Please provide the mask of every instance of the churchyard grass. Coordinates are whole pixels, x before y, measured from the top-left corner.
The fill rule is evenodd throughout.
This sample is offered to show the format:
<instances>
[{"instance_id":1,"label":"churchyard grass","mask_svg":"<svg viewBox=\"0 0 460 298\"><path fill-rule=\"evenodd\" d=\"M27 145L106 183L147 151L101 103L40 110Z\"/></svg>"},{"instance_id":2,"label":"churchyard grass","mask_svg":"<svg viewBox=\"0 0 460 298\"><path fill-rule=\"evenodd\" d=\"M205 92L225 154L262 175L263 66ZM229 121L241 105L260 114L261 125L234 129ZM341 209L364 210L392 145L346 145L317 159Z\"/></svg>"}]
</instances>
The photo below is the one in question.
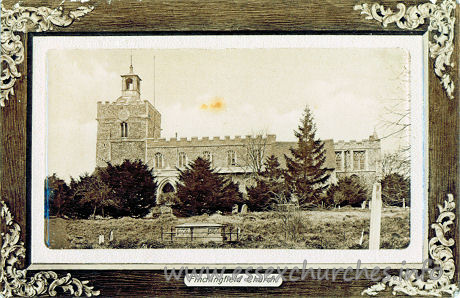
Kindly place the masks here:
<instances>
[{"instance_id":1,"label":"churchyard grass","mask_svg":"<svg viewBox=\"0 0 460 298\"><path fill-rule=\"evenodd\" d=\"M244 214L214 215L204 215L184 218L166 214L153 218L133 218L127 217L116 219L90 219L80 220L57 218L50 218L50 248L161 248L259 248L312 249L367 249L369 244L369 235L370 213L369 209L349 208L308 211L292 211L288 213L271 212L252 212ZM241 231L239 241L222 243L176 242L169 242L167 236L161 241L161 231L168 232L176 225L185 223L217 223L227 225L227 229L240 227ZM383 209L380 248L385 249L400 249L408 246L410 238L409 231L409 208L392 207ZM104 243L99 245L99 235L104 235ZM109 232L113 230L113 240L109 241Z\"/></svg>"}]
</instances>

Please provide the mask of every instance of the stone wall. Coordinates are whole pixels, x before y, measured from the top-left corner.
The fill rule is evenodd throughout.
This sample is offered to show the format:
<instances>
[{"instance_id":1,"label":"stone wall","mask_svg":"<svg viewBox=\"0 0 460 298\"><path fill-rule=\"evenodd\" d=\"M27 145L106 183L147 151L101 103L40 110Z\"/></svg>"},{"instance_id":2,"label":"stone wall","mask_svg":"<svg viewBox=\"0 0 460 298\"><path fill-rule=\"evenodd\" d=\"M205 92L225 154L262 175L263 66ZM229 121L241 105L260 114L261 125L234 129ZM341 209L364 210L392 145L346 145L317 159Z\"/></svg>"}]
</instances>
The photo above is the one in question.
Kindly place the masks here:
<instances>
[{"instance_id":1,"label":"stone wall","mask_svg":"<svg viewBox=\"0 0 460 298\"><path fill-rule=\"evenodd\" d=\"M96 166L104 166L107 161L114 163L122 162L125 159L120 156L126 153L126 158L133 159L145 159L145 139L151 137L160 137L161 115L148 101L120 101L120 99L113 103L108 102L104 103L98 102L97 109L97 119L98 123L96 151ZM122 136L122 129L121 127L123 122L127 122L127 136ZM142 141L142 145L138 144Z\"/></svg>"},{"instance_id":2,"label":"stone wall","mask_svg":"<svg viewBox=\"0 0 460 298\"><path fill-rule=\"evenodd\" d=\"M179 167L179 153L185 153L187 157L187 162L194 161L198 156L205 157L203 152L209 152L211 155L211 159L213 167L220 168L234 167L235 168L244 168L248 166L248 144L258 139L248 136L244 137L238 136L231 138L228 136L222 139L218 137L210 138L206 137L202 138L195 137L178 139L172 138L168 140L164 139L147 139L147 153L149 166L154 166L155 153L161 153L163 157L163 168L170 168ZM236 164L230 167L228 163L228 151L235 151ZM268 149L276 140L276 136L270 135L260 142L266 142Z\"/></svg>"},{"instance_id":3,"label":"stone wall","mask_svg":"<svg viewBox=\"0 0 460 298\"><path fill-rule=\"evenodd\" d=\"M114 164L118 164L122 163L125 159L134 160L132 161L139 159L145 161L145 141L121 141L117 142L111 142L111 162Z\"/></svg>"},{"instance_id":4,"label":"stone wall","mask_svg":"<svg viewBox=\"0 0 460 298\"><path fill-rule=\"evenodd\" d=\"M372 192L372 185L379 179L381 171L381 147L380 140L374 136L370 136L369 139L358 141L353 140L348 142L340 141L334 143L334 149L336 157L336 175L338 179L348 176L357 175L365 186ZM364 157L364 165L356 160L355 160L357 156L359 158Z\"/></svg>"},{"instance_id":5,"label":"stone wall","mask_svg":"<svg viewBox=\"0 0 460 298\"><path fill-rule=\"evenodd\" d=\"M122 110L127 110L130 116L147 117L147 109L148 105L152 105L147 100L143 101L139 100L137 101L132 101L128 103L112 102L107 102L109 101L104 102L98 101L97 104L97 119L110 119L114 120L118 119L118 113Z\"/></svg>"}]
</instances>

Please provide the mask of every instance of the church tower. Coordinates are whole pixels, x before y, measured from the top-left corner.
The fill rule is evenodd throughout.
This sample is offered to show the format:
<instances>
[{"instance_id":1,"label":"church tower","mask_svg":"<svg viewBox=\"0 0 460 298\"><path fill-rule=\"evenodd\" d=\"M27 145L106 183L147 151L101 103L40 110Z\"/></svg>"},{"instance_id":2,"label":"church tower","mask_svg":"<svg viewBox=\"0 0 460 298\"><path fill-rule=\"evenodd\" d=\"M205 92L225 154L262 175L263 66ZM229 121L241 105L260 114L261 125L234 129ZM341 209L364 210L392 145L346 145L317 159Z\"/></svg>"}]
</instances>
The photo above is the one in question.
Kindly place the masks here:
<instances>
[{"instance_id":1,"label":"church tower","mask_svg":"<svg viewBox=\"0 0 460 298\"><path fill-rule=\"evenodd\" d=\"M147 161L146 150L146 145L147 139L157 139L161 137L161 115L149 101L141 99L141 78L134 71L132 63L129 68L129 73L121 76L121 96L113 102L97 103L97 119L98 124L97 133L96 156L96 166L105 166L107 161L113 164L122 163L124 159Z\"/></svg>"}]
</instances>

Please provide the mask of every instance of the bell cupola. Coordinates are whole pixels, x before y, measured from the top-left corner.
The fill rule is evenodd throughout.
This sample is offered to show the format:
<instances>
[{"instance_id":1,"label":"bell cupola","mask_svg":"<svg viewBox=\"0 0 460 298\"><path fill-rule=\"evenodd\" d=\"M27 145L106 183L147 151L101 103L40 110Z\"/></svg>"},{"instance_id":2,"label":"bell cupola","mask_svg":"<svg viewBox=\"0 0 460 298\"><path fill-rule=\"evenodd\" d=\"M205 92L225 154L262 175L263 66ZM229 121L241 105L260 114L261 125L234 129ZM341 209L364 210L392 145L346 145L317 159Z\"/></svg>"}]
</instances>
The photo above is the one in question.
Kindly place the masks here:
<instances>
[{"instance_id":1,"label":"bell cupola","mask_svg":"<svg viewBox=\"0 0 460 298\"><path fill-rule=\"evenodd\" d=\"M133 100L140 100L140 83L141 79L138 75L134 73L132 63L131 64L129 69L129 73L124 75L121 75L122 79L122 97L128 100L128 101Z\"/></svg>"}]
</instances>

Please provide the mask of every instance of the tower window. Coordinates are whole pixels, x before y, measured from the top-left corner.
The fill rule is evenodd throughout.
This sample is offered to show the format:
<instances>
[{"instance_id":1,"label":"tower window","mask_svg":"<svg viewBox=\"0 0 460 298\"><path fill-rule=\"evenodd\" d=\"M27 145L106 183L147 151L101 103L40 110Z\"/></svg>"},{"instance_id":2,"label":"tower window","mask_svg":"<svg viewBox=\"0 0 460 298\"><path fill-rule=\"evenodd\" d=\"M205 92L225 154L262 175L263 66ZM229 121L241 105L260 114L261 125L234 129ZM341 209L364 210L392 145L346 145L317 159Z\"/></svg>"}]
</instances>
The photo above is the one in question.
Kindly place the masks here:
<instances>
[{"instance_id":1,"label":"tower window","mask_svg":"<svg viewBox=\"0 0 460 298\"><path fill-rule=\"evenodd\" d=\"M163 168L163 155L161 153L157 152L155 155L155 168Z\"/></svg>"},{"instance_id":2,"label":"tower window","mask_svg":"<svg viewBox=\"0 0 460 298\"><path fill-rule=\"evenodd\" d=\"M178 166L181 168L186 166L187 162L187 158L186 153L182 152L180 152L179 155L178 162Z\"/></svg>"},{"instance_id":3,"label":"tower window","mask_svg":"<svg viewBox=\"0 0 460 298\"><path fill-rule=\"evenodd\" d=\"M121 125L121 137L128 137L128 124L126 122L122 122Z\"/></svg>"},{"instance_id":4,"label":"tower window","mask_svg":"<svg viewBox=\"0 0 460 298\"><path fill-rule=\"evenodd\" d=\"M227 165L230 166L236 166L236 155L235 151L231 150L227 152Z\"/></svg>"}]
</instances>

